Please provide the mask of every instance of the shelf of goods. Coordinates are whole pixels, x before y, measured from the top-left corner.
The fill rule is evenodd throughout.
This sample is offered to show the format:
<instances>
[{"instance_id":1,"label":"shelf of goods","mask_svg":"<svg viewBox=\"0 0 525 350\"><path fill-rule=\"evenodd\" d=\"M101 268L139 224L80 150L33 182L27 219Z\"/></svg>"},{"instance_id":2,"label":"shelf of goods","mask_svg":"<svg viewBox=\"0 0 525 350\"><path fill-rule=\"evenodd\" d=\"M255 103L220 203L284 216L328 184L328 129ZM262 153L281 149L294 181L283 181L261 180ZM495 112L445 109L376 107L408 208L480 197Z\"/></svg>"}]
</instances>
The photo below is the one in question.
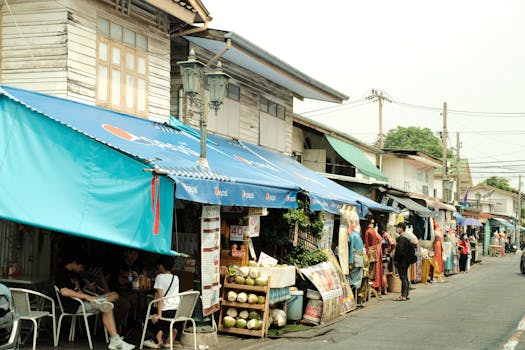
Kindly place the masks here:
<instances>
[{"instance_id":1,"label":"shelf of goods","mask_svg":"<svg viewBox=\"0 0 525 350\"><path fill-rule=\"evenodd\" d=\"M224 282L223 291L223 297L221 306L218 331L222 332L250 336L254 336L263 338L267 335L269 326L269 300L270 282L269 278L266 286L255 286ZM223 321L229 308L234 308L240 312L244 310L251 311L256 311L260 316L260 322L262 322L260 329L251 329L232 327L226 327ZM264 296L264 304L255 304L233 301L229 301L227 296L229 291L250 293L256 294L258 296Z\"/></svg>"}]
</instances>

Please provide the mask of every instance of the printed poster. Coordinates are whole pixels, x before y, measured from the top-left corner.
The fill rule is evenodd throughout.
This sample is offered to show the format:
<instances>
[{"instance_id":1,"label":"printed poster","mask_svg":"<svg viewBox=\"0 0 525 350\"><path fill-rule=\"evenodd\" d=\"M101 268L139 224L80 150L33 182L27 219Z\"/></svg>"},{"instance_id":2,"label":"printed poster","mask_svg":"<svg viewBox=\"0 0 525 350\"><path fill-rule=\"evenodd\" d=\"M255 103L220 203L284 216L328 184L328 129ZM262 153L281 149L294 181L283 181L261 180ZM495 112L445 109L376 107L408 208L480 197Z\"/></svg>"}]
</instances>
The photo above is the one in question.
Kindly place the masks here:
<instances>
[{"instance_id":1,"label":"printed poster","mask_svg":"<svg viewBox=\"0 0 525 350\"><path fill-rule=\"evenodd\" d=\"M249 215L249 220L248 229L250 233L250 238L255 237L259 237L260 231L260 216L256 215Z\"/></svg>"},{"instance_id":2,"label":"printed poster","mask_svg":"<svg viewBox=\"0 0 525 350\"><path fill-rule=\"evenodd\" d=\"M219 269L220 261L220 206L203 206L201 220L201 269L202 297L203 315L207 316L219 310L220 286L220 273Z\"/></svg>"},{"instance_id":3,"label":"printed poster","mask_svg":"<svg viewBox=\"0 0 525 350\"><path fill-rule=\"evenodd\" d=\"M327 255L329 260L335 268L336 272L341 282L343 293L340 308L341 315L342 314L346 313L355 309L356 305L353 292L343 273L341 266L340 266L337 258L334 253L331 249L325 249L324 251Z\"/></svg>"},{"instance_id":4,"label":"printed poster","mask_svg":"<svg viewBox=\"0 0 525 350\"><path fill-rule=\"evenodd\" d=\"M248 226L247 226L230 225L230 238L229 236L230 241L244 241L244 232L248 231Z\"/></svg>"},{"instance_id":5,"label":"printed poster","mask_svg":"<svg viewBox=\"0 0 525 350\"><path fill-rule=\"evenodd\" d=\"M332 248L333 237L334 225L334 214L329 213L327 212L323 212L324 220L324 224L321 237L319 240L318 244L318 248L321 249Z\"/></svg>"},{"instance_id":6,"label":"printed poster","mask_svg":"<svg viewBox=\"0 0 525 350\"><path fill-rule=\"evenodd\" d=\"M323 262L316 265L301 269L300 268L301 273L307 277L314 285L320 293L323 304L322 322L325 322L336 319L340 314L340 306L343 296L343 290L341 281L338 276L336 269L332 263L329 261L327 262Z\"/></svg>"}]
</instances>

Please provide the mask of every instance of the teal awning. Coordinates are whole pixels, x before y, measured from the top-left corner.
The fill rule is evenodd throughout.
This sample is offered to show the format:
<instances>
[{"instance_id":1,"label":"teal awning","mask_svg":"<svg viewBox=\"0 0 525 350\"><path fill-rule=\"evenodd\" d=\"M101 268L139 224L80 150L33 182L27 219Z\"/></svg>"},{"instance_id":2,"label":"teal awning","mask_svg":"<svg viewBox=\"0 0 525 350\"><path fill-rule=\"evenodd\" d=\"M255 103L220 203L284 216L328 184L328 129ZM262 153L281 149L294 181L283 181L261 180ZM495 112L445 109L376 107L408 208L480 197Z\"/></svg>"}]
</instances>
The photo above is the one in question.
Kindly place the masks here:
<instances>
[{"instance_id":1,"label":"teal awning","mask_svg":"<svg viewBox=\"0 0 525 350\"><path fill-rule=\"evenodd\" d=\"M374 178L383 181L388 181L388 179L370 160L364 153L361 149L347 142L338 139L328 135L325 135L330 144L339 155L358 169L363 174Z\"/></svg>"},{"instance_id":2,"label":"teal awning","mask_svg":"<svg viewBox=\"0 0 525 350\"><path fill-rule=\"evenodd\" d=\"M497 222L497 227L498 225L500 226L502 225L511 230L513 230L515 229L515 225L514 225L508 221L504 219L498 218L494 218L489 220Z\"/></svg>"},{"instance_id":3,"label":"teal awning","mask_svg":"<svg viewBox=\"0 0 525 350\"><path fill-rule=\"evenodd\" d=\"M152 177L152 173L143 171L144 164L75 130L40 113L6 95L5 91L1 89L0 98L0 218L87 238L163 254L172 254L171 245L174 192L174 183L165 177Z\"/></svg>"}]
</instances>

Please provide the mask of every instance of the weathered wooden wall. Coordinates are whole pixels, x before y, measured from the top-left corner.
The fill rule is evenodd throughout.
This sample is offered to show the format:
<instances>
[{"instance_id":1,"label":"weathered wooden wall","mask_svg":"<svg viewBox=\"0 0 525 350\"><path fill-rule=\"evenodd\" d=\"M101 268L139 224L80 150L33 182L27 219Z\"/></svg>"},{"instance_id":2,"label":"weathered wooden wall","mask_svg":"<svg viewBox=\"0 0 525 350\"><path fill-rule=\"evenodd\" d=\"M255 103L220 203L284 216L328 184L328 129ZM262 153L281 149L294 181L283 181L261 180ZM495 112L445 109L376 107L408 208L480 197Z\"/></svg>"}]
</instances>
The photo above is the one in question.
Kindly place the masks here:
<instances>
[{"instance_id":1,"label":"weathered wooden wall","mask_svg":"<svg viewBox=\"0 0 525 350\"><path fill-rule=\"evenodd\" d=\"M284 106L286 110L285 121L285 134L284 149L278 149L278 147L270 147L290 155L292 151L292 130L293 108L293 96L291 92L268 80L226 60L220 59L226 73L232 76L232 83L240 87L240 130L239 139L256 144L260 144L260 133L271 133L275 130L261 130L260 121L259 101L261 97ZM213 56L211 53L195 45L191 45L199 59L206 64ZM199 117L198 113L189 113L189 123L194 127L199 128ZM179 75L178 70L174 74ZM175 103L175 97L171 101ZM177 110L177 108L172 108L172 110Z\"/></svg>"},{"instance_id":2,"label":"weathered wooden wall","mask_svg":"<svg viewBox=\"0 0 525 350\"><path fill-rule=\"evenodd\" d=\"M67 31L66 27L67 21L67 12L59 2L53 1L15 0L9 1L11 12L6 4L2 6L3 27L2 34L2 62L1 67L3 84L15 86L63 97L67 97Z\"/></svg>"},{"instance_id":3,"label":"weathered wooden wall","mask_svg":"<svg viewBox=\"0 0 525 350\"><path fill-rule=\"evenodd\" d=\"M149 46L148 54L149 66L149 104L148 117L157 120L167 120L169 116L170 104L170 46L168 34L157 29L131 16L124 15L113 7L96 0L64 0L60 1L32 0L10 0L10 6L15 18L10 13L6 5L2 6L3 29L1 38L2 44L1 80L3 84L15 86L71 99L95 105L96 91L96 50L97 16L103 17L130 29L148 36Z\"/></svg>"}]
</instances>

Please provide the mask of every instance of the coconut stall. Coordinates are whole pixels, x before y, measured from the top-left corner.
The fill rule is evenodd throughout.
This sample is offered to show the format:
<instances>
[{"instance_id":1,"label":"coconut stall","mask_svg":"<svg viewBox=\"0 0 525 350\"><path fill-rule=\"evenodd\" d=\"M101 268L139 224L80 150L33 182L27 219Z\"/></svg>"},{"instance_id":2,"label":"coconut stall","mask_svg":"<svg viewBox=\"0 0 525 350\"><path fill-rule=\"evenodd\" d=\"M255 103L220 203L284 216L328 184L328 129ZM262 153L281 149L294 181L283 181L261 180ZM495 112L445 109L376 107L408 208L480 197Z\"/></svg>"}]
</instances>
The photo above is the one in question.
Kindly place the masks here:
<instances>
[{"instance_id":1,"label":"coconut stall","mask_svg":"<svg viewBox=\"0 0 525 350\"><path fill-rule=\"evenodd\" d=\"M264 337L272 333L272 329L299 324L314 325L332 320L353 309L355 305L352 291L347 282L336 256L332 250L335 215L324 211L314 212L310 210L308 202L300 202L299 208L295 209L263 211L258 223L260 228L255 236L251 225L242 225L253 221L249 218L236 218L230 213L223 219L221 231L222 235L221 272L223 279L223 286L219 324L219 331L229 333ZM226 227L226 222L236 223Z\"/></svg>"}]
</instances>

